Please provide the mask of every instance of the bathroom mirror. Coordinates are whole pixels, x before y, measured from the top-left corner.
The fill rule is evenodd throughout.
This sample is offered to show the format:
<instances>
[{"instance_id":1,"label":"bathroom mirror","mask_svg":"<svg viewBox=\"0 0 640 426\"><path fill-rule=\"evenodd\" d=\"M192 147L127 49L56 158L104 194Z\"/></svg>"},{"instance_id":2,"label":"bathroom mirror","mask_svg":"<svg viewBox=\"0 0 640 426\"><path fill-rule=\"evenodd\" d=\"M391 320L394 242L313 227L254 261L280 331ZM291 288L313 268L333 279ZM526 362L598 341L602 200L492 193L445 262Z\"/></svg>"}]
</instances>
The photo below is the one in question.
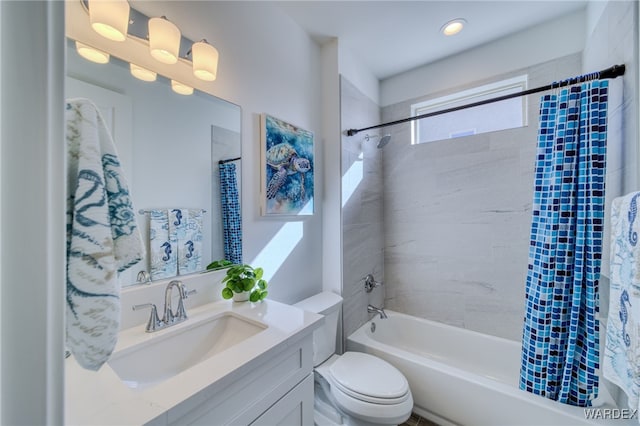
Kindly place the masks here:
<instances>
[{"instance_id":1,"label":"bathroom mirror","mask_svg":"<svg viewBox=\"0 0 640 426\"><path fill-rule=\"evenodd\" d=\"M87 61L78 55L73 41L68 40L65 98L85 97L92 100L100 109L112 133L125 174L128 180L139 226L148 251L148 214L137 211L163 208L193 208L207 210L203 215L202 269L212 261L224 258L218 161L241 157L241 110L239 106L197 90L190 96L181 95L172 91L169 80L159 75L155 82L144 82L131 76L128 64L112 56L108 64L98 64ZM145 259L121 275L120 279L123 286L134 284L139 270L149 270L148 255ZM235 161L240 187L240 161Z\"/></svg>"}]
</instances>

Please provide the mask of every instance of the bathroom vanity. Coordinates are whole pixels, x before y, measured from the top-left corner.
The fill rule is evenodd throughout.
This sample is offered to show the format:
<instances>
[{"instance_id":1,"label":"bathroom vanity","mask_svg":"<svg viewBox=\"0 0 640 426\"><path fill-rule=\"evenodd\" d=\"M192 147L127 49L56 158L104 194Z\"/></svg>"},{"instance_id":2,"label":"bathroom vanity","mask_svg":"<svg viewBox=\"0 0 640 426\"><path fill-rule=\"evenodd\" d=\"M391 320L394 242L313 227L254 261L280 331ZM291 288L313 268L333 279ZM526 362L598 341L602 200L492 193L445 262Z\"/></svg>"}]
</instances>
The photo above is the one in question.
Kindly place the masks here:
<instances>
[{"instance_id":1,"label":"bathroom vanity","mask_svg":"<svg viewBox=\"0 0 640 426\"><path fill-rule=\"evenodd\" d=\"M65 423L72 425L132 425L136 424L165 425L177 424L292 425L313 424L313 363L312 332L324 322L322 316L270 300L257 303L222 301L204 304L188 310L188 319L180 324L152 333L144 333L144 323L122 330L115 350L110 360L97 372L82 369L71 356L66 361Z\"/></svg>"}]
</instances>

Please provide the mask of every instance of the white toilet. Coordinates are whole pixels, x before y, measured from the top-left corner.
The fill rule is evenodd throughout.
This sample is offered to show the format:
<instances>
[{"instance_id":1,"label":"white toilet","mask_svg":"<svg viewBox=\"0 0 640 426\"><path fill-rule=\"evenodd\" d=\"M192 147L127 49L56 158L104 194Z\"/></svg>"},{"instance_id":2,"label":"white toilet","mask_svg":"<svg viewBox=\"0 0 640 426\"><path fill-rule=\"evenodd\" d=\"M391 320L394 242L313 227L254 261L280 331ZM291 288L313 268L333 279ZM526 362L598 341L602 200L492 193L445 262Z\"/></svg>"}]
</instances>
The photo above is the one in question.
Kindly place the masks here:
<instances>
[{"instance_id":1,"label":"white toilet","mask_svg":"<svg viewBox=\"0 0 640 426\"><path fill-rule=\"evenodd\" d=\"M295 306L301 309L325 316L325 324L314 332L313 339L315 378L315 390L314 421L317 426L332 425L396 425L409 419L413 406L413 399L406 379L400 371L385 361L372 355L358 352L346 352L342 355L335 355L338 320L342 298L332 292L323 292L299 302Z\"/></svg>"}]
</instances>

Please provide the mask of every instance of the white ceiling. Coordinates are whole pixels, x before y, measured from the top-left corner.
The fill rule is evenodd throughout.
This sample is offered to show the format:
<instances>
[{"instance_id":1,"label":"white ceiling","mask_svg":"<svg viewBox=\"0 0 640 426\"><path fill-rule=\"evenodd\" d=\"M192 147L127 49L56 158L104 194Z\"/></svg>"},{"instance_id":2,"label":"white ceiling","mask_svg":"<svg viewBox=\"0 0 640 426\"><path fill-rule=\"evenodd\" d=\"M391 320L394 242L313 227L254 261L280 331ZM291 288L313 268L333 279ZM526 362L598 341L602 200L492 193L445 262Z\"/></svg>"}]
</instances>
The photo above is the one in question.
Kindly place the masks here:
<instances>
[{"instance_id":1,"label":"white ceiling","mask_svg":"<svg viewBox=\"0 0 640 426\"><path fill-rule=\"evenodd\" d=\"M338 37L341 48L347 48L380 80L483 44L521 30L581 9L586 6L587 0L552 1L534 0L504 0L500 1L472 0L460 1L454 0L388 1L279 1L275 3L290 16L315 39L321 43L330 38ZM445 37L439 30L447 21L462 17L468 22L464 30L456 36Z\"/></svg>"}]
</instances>

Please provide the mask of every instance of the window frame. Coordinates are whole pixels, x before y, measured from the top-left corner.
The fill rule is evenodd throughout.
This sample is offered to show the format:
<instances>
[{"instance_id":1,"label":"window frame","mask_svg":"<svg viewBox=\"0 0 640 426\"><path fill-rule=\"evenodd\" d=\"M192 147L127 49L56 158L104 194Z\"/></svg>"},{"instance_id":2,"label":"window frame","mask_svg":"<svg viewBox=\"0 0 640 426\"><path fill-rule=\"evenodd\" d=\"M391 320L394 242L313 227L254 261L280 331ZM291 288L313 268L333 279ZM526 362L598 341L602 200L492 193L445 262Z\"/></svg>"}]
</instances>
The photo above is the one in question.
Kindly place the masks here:
<instances>
[{"instance_id":1,"label":"window frame","mask_svg":"<svg viewBox=\"0 0 640 426\"><path fill-rule=\"evenodd\" d=\"M446 95L433 98L418 102L411 105L411 116L413 117L476 102L487 99L506 95L508 94L526 91L528 86L528 74L523 74L517 76L474 87ZM528 124L528 104L526 96L522 96L522 126L511 127L484 132L476 133L476 129L472 125L449 132L449 139L509 129L514 128L526 127ZM446 139L442 139L419 141L419 129L418 122L423 119L416 119L411 122L411 144L416 145L428 143Z\"/></svg>"}]
</instances>

